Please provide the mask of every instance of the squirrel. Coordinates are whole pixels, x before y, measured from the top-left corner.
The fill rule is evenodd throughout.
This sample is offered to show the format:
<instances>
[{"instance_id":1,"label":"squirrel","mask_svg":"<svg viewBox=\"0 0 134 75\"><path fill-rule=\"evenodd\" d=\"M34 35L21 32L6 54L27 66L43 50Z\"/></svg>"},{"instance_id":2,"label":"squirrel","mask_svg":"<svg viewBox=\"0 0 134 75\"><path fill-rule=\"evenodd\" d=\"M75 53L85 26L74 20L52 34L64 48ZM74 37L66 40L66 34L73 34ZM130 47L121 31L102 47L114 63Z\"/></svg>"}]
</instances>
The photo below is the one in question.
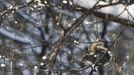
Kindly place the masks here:
<instances>
[{"instance_id":1,"label":"squirrel","mask_svg":"<svg viewBox=\"0 0 134 75\"><path fill-rule=\"evenodd\" d=\"M93 64L97 64L95 63L99 61L99 62L98 64L99 66L106 65L110 60L111 62L112 56L112 54L109 50L108 52L108 48L105 47L104 44L103 40L97 39L95 42L90 45L90 48L88 48L89 54L88 52L85 56L84 54L82 61L85 63L83 64L89 65L89 64L93 66L94 68L95 65ZM103 60L102 58L103 56ZM102 60L100 61L98 60Z\"/></svg>"},{"instance_id":2,"label":"squirrel","mask_svg":"<svg viewBox=\"0 0 134 75\"><path fill-rule=\"evenodd\" d=\"M98 39L97 38L96 42L92 43L90 47L91 48L88 48L89 53L93 55L95 53L98 51L107 52L109 50L105 47L104 46L104 42L102 40Z\"/></svg>"}]
</instances>

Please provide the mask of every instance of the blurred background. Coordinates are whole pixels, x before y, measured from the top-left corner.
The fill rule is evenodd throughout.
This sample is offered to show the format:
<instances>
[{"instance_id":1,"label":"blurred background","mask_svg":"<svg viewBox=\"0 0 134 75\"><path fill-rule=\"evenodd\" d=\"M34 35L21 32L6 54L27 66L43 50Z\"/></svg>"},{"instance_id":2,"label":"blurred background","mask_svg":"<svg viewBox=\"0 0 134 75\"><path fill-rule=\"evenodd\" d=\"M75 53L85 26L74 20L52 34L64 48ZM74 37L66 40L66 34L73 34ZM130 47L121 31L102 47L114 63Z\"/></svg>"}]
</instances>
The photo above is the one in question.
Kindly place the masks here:
<instances>
[{"instance_id":1,"label":"blurred background","mask_svg":"<svg viewBox=\"0 0 134 75\"><path fill-rule=\"evenodd\" d=\"M134 27L126 26L120 23L111 21L105 15L103 19L98 17L92 13L87 13L88 10L78 6L73 1L75 0L0 0L0 75L129 75L133 75L134 69L134 45ZM86 66L93 66L89 65L83 64L83 56L89 53L88 50L92 43L96 42L97 37L103 39L105 46L112 54L112 59L106 64L102 67L103 73L99 74L98 70L91 74L92 68ZM132 5L134 1L132 0L103 0L104 2L111 3L114 1L118 1L125 5Z\"/></svg>"}]
</instances>

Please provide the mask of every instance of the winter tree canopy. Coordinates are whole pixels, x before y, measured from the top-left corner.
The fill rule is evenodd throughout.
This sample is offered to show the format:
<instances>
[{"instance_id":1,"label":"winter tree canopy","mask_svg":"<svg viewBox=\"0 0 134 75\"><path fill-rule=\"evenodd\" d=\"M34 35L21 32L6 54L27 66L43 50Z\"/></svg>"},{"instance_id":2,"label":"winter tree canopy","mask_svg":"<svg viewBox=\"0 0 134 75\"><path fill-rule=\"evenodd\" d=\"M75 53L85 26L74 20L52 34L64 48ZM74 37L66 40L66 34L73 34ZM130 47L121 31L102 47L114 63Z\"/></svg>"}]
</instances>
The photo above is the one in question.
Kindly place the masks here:
<instances>
[{"instance_id":1,"label":"winter tree canopy","mask_svg":"<svg viewBox=\"0 0 134 75\"><path fill-rule=\"evenodd\" d=\"M134 24L134 0L0 0L0 75L133 75L134 68L134 60L133 62L134 57L133 53L134 47L133 48L134 42L134 28L133 30Z\"/></svg>"}]
</instances>

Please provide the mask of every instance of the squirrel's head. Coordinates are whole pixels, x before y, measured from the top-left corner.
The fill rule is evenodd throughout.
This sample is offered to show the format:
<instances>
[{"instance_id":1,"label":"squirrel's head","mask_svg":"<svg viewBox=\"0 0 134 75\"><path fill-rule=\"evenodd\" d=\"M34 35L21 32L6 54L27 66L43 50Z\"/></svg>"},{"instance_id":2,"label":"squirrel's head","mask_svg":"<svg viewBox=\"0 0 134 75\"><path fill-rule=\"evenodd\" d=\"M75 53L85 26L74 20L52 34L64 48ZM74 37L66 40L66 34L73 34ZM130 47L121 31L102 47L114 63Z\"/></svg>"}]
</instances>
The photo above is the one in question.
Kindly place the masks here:
<instances>
[{"instance_id":1,"label":"squirrel's head","mask_svg":"<svg viewBox=\"0 0 134 75\"><path fill-rule=\"evenodd\" d=\"M93 43L91 44L89 49L88 50L89 52L93 54L94 53L97 51L97 46L104 46L104 44L103 40L98 39Z\"/></svg>"}]
</instances>

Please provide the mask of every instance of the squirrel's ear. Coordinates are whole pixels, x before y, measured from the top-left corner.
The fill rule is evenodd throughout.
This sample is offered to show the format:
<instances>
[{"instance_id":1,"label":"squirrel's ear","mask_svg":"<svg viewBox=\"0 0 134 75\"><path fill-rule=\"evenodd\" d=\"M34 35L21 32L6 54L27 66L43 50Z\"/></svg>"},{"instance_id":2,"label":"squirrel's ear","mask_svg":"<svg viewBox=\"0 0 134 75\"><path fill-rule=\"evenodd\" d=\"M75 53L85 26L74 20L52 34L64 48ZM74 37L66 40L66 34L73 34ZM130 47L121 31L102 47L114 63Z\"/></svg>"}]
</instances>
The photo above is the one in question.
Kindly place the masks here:
<instances>
[{"instance_id":1,"label":"squirrel's ear","mask_svg":"<svg viewBox=\"0 0 134 75\"><path fill-rule=\"evenodd\" d=\"M97 37L96 42L99 42L100 40L100 38L98 38Z\"/></svg>"}]
</instances>

